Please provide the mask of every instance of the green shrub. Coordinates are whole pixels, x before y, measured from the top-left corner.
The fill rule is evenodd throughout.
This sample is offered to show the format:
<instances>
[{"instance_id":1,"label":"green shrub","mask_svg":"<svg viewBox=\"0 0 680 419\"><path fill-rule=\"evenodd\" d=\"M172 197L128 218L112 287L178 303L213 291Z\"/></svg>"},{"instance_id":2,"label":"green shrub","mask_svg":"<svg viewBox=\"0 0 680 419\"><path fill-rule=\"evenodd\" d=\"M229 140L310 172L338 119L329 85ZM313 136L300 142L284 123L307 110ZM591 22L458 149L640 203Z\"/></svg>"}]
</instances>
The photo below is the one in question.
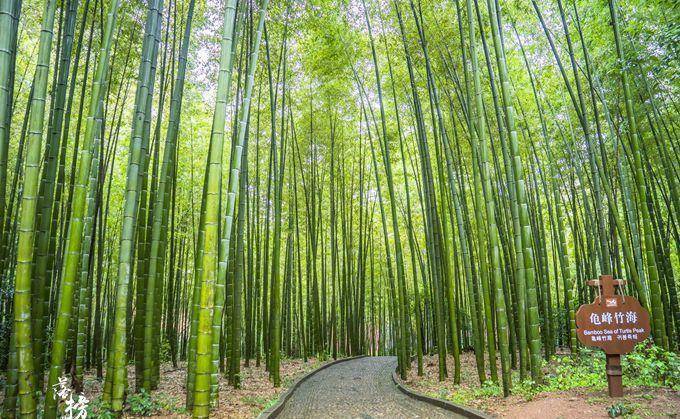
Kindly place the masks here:
<instances>
[{"instance_id":1,"label":"green shrub","mask_svg":"<svg viewBox=\"0 0 680 419\"><path fill-rule=\"evenodd\" d=\"M680 389L680 357L675 353L666 351L659 347L652 344L650 340L637 345L634 351L623 357L622 364L624 381L624 385L654 387L659 387L663 386L676 390Z\"/></svg>"},{"instance_id":2,"label":"green shrub","mask_svg":"<svg viewBox=\"0 0 680 419\"><path fill-rule=\"evenodd\" d=\"M517 381L514 385L511 391L513 395L519 396L528 401L529 400L533 399L534 396L541 391L542 387L537 385L533 380L526 380L522 381Z\"/></svg>"},{"instance_id":3,"label":"green shrub","mask_svg":"<svg viewBox=\"0 0 680 419\"><path fill-rule=\"evenodd\" d=\"M161 363L166 362L170 362L172 358L171 357L171 350L169 341L165 339L163 339L161 343L159 354L159 359Z\"/></svg>"},{"instance_id":4,"label":"green shrub","mask_svg":"<svg viewBox=\"0 0 680 419\"><path fill-rule=\"evenodd\" d=\"M103 402L101 397L97 397L88 404L87 410L87 416L102 419L115 419L116 415L110 410L110 404Z\"/></svg>"},{"instance_id":5,"label":"green shrub","mask_svg":"<svg viewBox=\"0 0 680 419\"><path fill-rule=\"evenodd\" d=\"M139 393L135 393L128 397L128 401L130 412L138 416L150 416L156 411L160 409L160 405L157 402L146 390L142 389Z\"/></svg>"},{"instance_id":6,"label":"green shrub","mask_svg":"<svg viewBox=\"0 0 680 419\"><path fill-rule=\"evenodd\" d=\"M545 386L548 391L562 390L567 390L580 387L600 388L604 387L605 363L601 357L595 356L591 356L587 358L581 356L576 358L566 357L557 358L554 374L546 376L546 381Z\"/></svg>"},{"instance_id":7,"label":"green shrub","mask_svg":"<svg viewBox=\"0 0 680 419\"><path fill-rule=\"evenodd\" d=\"M486 381L474 392L477 397L485 397L498 396L502 395L502 390L500 386L492 381L488 380L490 381Z\"/></svg>"},{"instance_id":8,"label":"green shrub","mask_svg":"<svg viewBox=\"0 0 680 419\"><path fill-rule=\"evenodd\" d=\"M497 384L489 380L478 387L473 387L461 386L452 391L446 388L441 388L437 391L428 391L424 393L431 397L444 399L465 405L467 405L475 401L496 397L502 397L502 388Z\"/></svg>"},{"instance_id":9,"label":"green shrub","mask_svg":"<svg viewBox=\"0 0 680 419\"><path fill-rule=\"evenodd\" d=\"M652 344L651 340L639 344L634 351L622 357L622 362L624 385L631 387L660 387L664 386L676 390L680 388L680 358L677 354L665 351L661 348ZM593 389L602 389L606 387L606 363L603 351L586 348L582 348L577 357L562 356L556 359L551 370L546 373L544 384L538 388L544 391L561 391L581 387L585 387ZM518 392L526 391L520 383ZM513 388L513 393L517 392Z\"/></svg>"},{"instance_id":10,"label":"green shrub","mask_svg":"<svg viewBox=\"0 0 680 419\"><path fill-rule=\"evenodd\" d=\"M614 404L606 409L608 414L610 418L613 418L632 414L635 410L629 406L619 402Z\"/></svg>"}]
</instances>

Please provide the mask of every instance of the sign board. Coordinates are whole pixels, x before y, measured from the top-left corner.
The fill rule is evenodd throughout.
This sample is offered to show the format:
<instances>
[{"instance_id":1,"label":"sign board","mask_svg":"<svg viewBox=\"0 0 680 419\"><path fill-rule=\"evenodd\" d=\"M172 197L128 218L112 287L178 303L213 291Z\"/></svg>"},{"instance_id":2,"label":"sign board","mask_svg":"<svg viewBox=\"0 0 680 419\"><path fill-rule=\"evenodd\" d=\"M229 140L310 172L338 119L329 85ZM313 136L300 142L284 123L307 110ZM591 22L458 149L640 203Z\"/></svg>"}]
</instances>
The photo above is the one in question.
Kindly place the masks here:
<instances>
[{"instance_id":1,"label":"sign board","mask_svg":"<svg viewBox=\"0 0 680 419\"><path fill-rule=\"evenodd\" d=\"M645 340L650 334L650 325L649 314L634 297L617 295L613 296L598 296L592 304L581 305L576 314L577 335L580 342L586 346L599 347L609 354L625 354L631 352L637 343Z\"/></svg>"},{"instance_id":2,"label":"sign board","mask_svg":"<svg viewBox=\"0 0 680 419\"><path fill-rule=\"evenodd\" d=\"M607 354L607 371L610 397L622 397L622 374L620 360L620 355L631 352L637 343L644 341L649 336L651 331L649 314L634 297L615 294L615 286L624 284L622 280L616 280L610 275L602 275L598 280L589 280L589 285L598 286L600 291L593 303L580 306L576 313L577 338L584 346L599 347Z\"/></svg>"}]
</instances>

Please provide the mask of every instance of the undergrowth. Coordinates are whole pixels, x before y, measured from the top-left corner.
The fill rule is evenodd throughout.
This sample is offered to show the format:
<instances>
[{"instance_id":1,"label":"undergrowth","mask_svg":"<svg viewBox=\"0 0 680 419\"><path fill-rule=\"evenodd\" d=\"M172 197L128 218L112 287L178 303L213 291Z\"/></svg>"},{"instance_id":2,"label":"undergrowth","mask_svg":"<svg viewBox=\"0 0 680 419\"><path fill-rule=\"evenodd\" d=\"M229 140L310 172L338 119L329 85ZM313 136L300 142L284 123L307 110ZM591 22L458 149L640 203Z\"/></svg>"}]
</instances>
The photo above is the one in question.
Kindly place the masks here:
<instances>
[{"instance_id":1,"label":"undergrowth","mask_svg":"<svg viewBox=\"0 0 680 419\"><path fill-rule=\"evenodd\" d=\"M544 382L539 386L532 382L516 383L512 393L529 397L541 392L553 392L570 390L576 388L588 388L596 390L606 389L606 362L605 355L602 351L582 348L577 356L559 356L545 368ZM680 390L680 357L675 353L666 351L648 341L637 344L634 351L622 357L623 383L626 388L646 387L658 388L665 387L674 390Z\"/></svg>"},{"instance_id":2,"label":"undergrowth","mask_svg":"<svg viewBox=\"0 0 680 419\"><path fill-rule=\"evenodd\" d=\"M566 391L578 388L587 388L593 390L605 390L607 386L605 367L606 361L603 351L581 348L579 354L574 356L559 356L544 366L544 383L538 384L530 380L520 381L518 371L513 371L513 385L511 393L526 400L530 400L540 393ZM678 391L680 387L680 357L675 353L666 351L648 341L637 345L634 351L622 357L623 383L626 388L658 388L663 387ZM446 389L430 393L431 396L445 398L463 404L467 404L475 400L503 397L502 387L490 380L480 386L470 387L459 387L454 391L449 393ZM617 413L621 409L614 408L611 413Z\"/></svg>"},{"instance_id":3,"label":"undergrowth","mask_svg":"<svg viewBox=\"0 0 680 419\"><path fill-rule=\"evenodd\" d=\"M185 411L184 406L178 406L175 400L170 396L162 392L151 394L144 389L139 392L128 395L126 402L125 412L135 416L151 416L155 414L166 413L181 413ZM101 397L96 397L88 407L88 416L103 419L112 419L117 417L111 410L109 405L102 401Z\"/></svg>"}]
</instances>

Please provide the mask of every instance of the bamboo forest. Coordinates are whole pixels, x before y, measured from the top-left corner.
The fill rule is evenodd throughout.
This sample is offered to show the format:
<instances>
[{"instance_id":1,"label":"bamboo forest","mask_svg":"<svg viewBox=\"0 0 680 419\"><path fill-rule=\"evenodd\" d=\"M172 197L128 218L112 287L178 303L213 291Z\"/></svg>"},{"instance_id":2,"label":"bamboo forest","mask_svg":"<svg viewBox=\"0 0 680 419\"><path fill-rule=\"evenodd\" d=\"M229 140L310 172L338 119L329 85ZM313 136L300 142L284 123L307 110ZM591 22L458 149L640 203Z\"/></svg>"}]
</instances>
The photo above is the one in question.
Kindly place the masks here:
<instances>
[{"instance_id":1,"label":"bamboo forest","mask_svg":"<svg viewBox=\"0 0 680 419\"><path fill-rule=\"evenodd\" d=\"M669 0L0 0L0 403L3 418L168 417L572 417L676 417L680 407L680 6Z\"/></svg>"}]
</instances>

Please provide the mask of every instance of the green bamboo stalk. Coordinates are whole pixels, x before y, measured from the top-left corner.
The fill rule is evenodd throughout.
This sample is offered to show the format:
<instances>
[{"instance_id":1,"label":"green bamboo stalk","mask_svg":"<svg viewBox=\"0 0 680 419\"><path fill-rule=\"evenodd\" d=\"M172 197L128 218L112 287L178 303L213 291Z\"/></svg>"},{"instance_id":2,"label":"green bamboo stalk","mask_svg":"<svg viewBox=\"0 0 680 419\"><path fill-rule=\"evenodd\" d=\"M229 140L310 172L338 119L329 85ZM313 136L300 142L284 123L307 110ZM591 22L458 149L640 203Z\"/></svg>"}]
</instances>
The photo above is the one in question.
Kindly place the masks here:
<instances>
[{"instance_id":1,"label":"green bamboo stalk","mask_svg":"<svg viewBox=\"0 0 680 419\"><path fill-rule=\"evenodd\" d=\"M214 306L213 276L217 266L217 240L218 206L221 172L221 144L217 148L214 143L222 142L217 138L212 144L211 157L207 179L208 188L206 193L205 240L202 265L203 269L201 280L200 303L198 315L198 332L196 346L196 374L194 388L193 417L209 417L210 404L211 344L212 310ZM247 74L247 80L244 95L244 102L240 110L238 135L233 149L227 198L225 224L224 228L228 231L226 240L230 239L235 206L235 199L238 189L241 166L242 150L245 138L255 71L258 62L259 46L268 4L268 0L263 0L260 4L257 31L253 41ZM233 23L225 17L220 65L220 76L218 80L218 100L213 123L213 135L222 136L223 125L224 112L218 112L219 106L226 106L226 102L220 104L219 97L225 97L227 88L227 61L232 49L227 47L230 34L233 30Z\"/></svg>"},{"instance_id":2,"label":"green bamboo stalk","mask_svg":"<svg viewBox=\"0 0 680 419\"><path fill-rule=\"evenodd\" d=\"M624 96L626 116L631 142L630 146L633 159L633 166L639 210L641 215L641 223L643 227L644 249L650 290L653 327L653 335L656 343L666 349L669 345L664 326L664 316L661 298L661 289L654 248L653 233L648 205L647 188L645 181L641 156L641 142L633 106L628 77L628 73L619 31L618 16L618 9L615 0L610 0L609 3L618 61L621 67L621 80Z\"/></svg>"},{"instance_id":3,"label":"green bamboo stalk","mask_svg":"<svg viewBox=\"0 0 680 419\"><path fill-rule=\"evenodd\" d=\"M244 232L246 213L248 173L248 143L246 142L243 148L243 154L242 158L244 163L243 174L240 181L239 192L239 209L236 230L236 262L234 278L234 307L230 331L231 345L231 353L229 357L230 362L229 371L234 388L240 388L241 380L240 374L241 354L241 334L242 330L241 319L241 304L243 288L244 264Z\"/></svg>"},{"instance_id":4,"label":"green bamboo stalk","mask_svg":"<svg viewBox=\"0 0 680 419\"><path fill-rule=\"evenodd\" d=\"M18 20L18 10L15 11L15 0L1 0L0 5L0 27L10 29L0 32L0 219L5 221L6 213L6 195L8 179L8 160L12 102L12 93L14 81L11 75L16 58L13 49L13 40L16 36L16 27L14 23L15 16ZM3 251L5 239L5 223L0 223L0 252ZM0 267L4 267L5 259L4 253L0 253Z\"/></svg>"},{"instance_id":5,"label":"green bamboo stalk","mask_svg":"<svg viewBox=\"0 0 680 419\"><path fill-rule=\"evenodd\" d=\"M390 213L394 243L398 290L398 301L401 335L399 351L401 355L399 368L401 377L405 380L410 358L410 349L406 316L406 283L402 247L396 208L396 200L388 139L387 124L383 100L382 84L370 20L365 0L362 0L365 22L368 30L375 75L379 106L380 110L381 130L378 137L381 147L383 164L385 172L389 199L390 199Z\"/></svg>"},{"instance_id":6,"label":"green bamboo stalk","mask_svg":"<svg viewBox=\"0 0 680 419\"><path fill-rule=\"evenodd\" d=\"M119 1L111 0L108 8L104 35L95 72L95 78L92 87L87 116L84 141L81 148L71 212L71 222L69 226L65 257L63 263L63 278L60 285L60 301L52 347L51 360L45 407L45 417L56 417L56 400L54 396L55 386L62 373L66 344L67 335L71 322L74 288L74 281L76 277L83 243L82 235L88 187L93 156L98 145L94 139L100 134L96 120L102 118L103 106L103 99L106 88L106 78L108 71L111 44L113 33L116 23Z\"/></svg>"},{"instance_id":7,"label":"green bamboo stalk","mask_svg":"<svg viewBox=\"0 0 680 419\"><path fill-rule=\"evenodd\" d=\"M511 88L503 46L503 39L501 34L500 19L496 12L496 7L490 5L492 33L504 108L505 123L509 138L514 180L515 180L517 204L518 204L523 252L522 254L525 272L524 278L526 286L527 320L529 352L531 358L530 367L532 380L539 384L542 380L541 364L542 366L538 305L534 275L534 252L532 240L532 231L529 218L529 210L526 195L526 189L522 162L519 152L519 146L517 138L514 104L514 94Z\"/></svg>"},{"instance_id":8,"label":"green bamboo stalk","mask_svg":"<svg viewBox=\"0 0 680 419\"><path fill-rule=\"evenodd\" d=\"M43 12L37 59L37 65L32 87L33 91L31 98L31 112L29 117L23 185L23 191L19 213L17 256L14 290L14 324L15 344L18 363L18 385L19 415L26 417L35 417L36 411L34 366L34 354L32 348L31 306L32 294L37 291L31 289L34 238L40 170L41 151L50 60L56 4L55 0L46 0Z\"/></svg>"},{"instance_id":9,"label":"green bamboo stalk","mask_svg":"<svg viewBox=\"0 0 680 419\"><path fill-rule=\"evenodd\" d=\"M233 229L231 225L227 227L222 225L221 236L219 247L218 278L215 284L214 312L212 320L212 335L211 339L212 362L211 389L212 397L216 398L218 389L218 377L220 366L220 342L222 334L222 323L229 319L230 314L228 306L226 320L223 309L225 302L225 287L233 278L233 263L229 264L233 258L229 254L234 245L225 239L232 232L227 229ZM218 96L219 106L223 106L222 99L226 110L226 104L229 103L231 80L239 33L240 23L243 19L236 15L236 4L229 3L227 7L234 10L227 10L225 17L233 25L226 41L223 38L223 48L227 48L227 77L225 82L227 87L224 97ZM222 131L211 135L211 141L224 141L224 135ZM218 122L218 127L224 127L224 115L222 121ZM216 106L216 112L225 112L220 110ZM220 146L220 153L224 152ZM235 126L239 122L235 121ZM215 124L215 118L212 123Z\"/></svg>"},{"instance_id":10,"label":"green bamboo stalk","mask_svg":"<svg viewBox=\"0 0 680 419\"><path fill-rule=\"evenodd\" d=\"M104 400L110 402L112 410L116 412L122 411L127 383L127 354L128 306L131 300L128 299L130 279L132 272L137 214L139 205L141 188L140 175L144 168L143 156L145 139L145 122L148 113L151 113L150 104L153 93L153 76L157 55L157 34L160 29L160 14L162 7L162 0L153 0L149 5L142 51L142 61L140 65L130 148L126 178L126 183L119 251L118 271L116 282L115 305L113 321L113 334L109 343L110 362L107 363L107 380L110 384L110 391L105 391Z\"/></svg>"},{"instance_id":11,"label":"green bamboo stalk","mask_svg":"<svg viewBox=\"0 0 680 419\"><path fill-rule=\"evenodd\" d=\"M282 329L282 312L280 266L282 215L283 188L285 169L285 154L286 141L285 128L287 64L287 45L289 2L283 32L283 36L281 49L282 65L281 130L278 160L276 155L275 124L275 115L276 105L271 109L272 135L272 186L274 190L274 230L272 254L271 291L271 302L269 324L269 361L270 378L275 388L280 386L280 360ZM270 84L270 95L273 90Z\"/></svg>"},{"instance_id":12,"label":"green bamboo stalk","mask_svg":"<svg viewBox=\"0 0 680 419\"><path fill-rule=\"evenodd\" d=\"M70 68L76 17L78 6L78 0L70 0L68 4L67 18L61 41L61 48L58 68L55 73L56 89L53 99L52 107L45 151L45 162L40 184L37 214L38 226L34 254L36 258L33 275L33 284L36 290L43 290L34 294L33 306L34 336L34 356L36 360L36 372L38 387L42 388L45 355L43 349L45 311L50 287L48 281L47 273L52 271L52 267L47 265L54 260L49 257L49 247L53 234L51 230L56 212L53 205L54 199L56 174L61 135L61 129L63 124L67 82Z\"/></svg>"},{"instance_id":13,"label":"green bamboo stalk","mask_svg":"<svg viewBox=\"0 0 680 419\"><path fill-rule=\"evenodd\" d=\"M190 0L178 64L178 69L171 100L168 130L166 135L160 180L153 207L149 273L146 299L143 347L144 353L144 361L142 388L150 389L152 384L153 364L152 358L156 355L152 347L154 343L154 325L161 321L154 314L156 307L156 288L163 279L165 263L167 229L170 211L171 196L176 168L177 140L180 122L188 52L195 1Z\"/></svg>"}]
</instances>

